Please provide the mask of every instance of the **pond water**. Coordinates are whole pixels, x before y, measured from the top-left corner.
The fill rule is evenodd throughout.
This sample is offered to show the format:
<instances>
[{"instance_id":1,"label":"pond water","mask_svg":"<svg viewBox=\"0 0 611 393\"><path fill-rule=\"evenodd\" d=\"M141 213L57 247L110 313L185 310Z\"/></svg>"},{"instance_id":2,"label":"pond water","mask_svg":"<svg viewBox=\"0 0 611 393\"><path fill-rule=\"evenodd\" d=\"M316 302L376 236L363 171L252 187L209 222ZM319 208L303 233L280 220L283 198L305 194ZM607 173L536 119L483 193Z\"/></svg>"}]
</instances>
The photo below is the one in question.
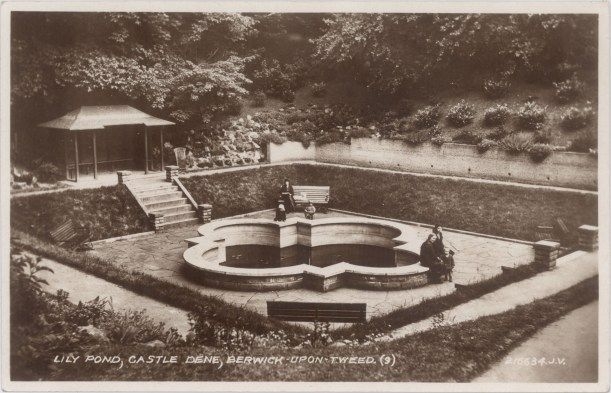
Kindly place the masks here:
<instances>
[{"instance_id":1,"label":"pond water","mask_svg":"<svg viewBox=\"0 0 611 393\"><path fill-rule=\"evenodd\" d=\"M395 267L395 257L394 250L378 246L346 244L334 244L314 247L299 245L281 248L275 246L253 245L245 245L227 246L226 251L226 261L220 264L231 267L248 268L268 268L292 266L302 264L308 264L320 267L324 267L343 262L364 266L383 267Z\"/></svg>"}]
</instances>

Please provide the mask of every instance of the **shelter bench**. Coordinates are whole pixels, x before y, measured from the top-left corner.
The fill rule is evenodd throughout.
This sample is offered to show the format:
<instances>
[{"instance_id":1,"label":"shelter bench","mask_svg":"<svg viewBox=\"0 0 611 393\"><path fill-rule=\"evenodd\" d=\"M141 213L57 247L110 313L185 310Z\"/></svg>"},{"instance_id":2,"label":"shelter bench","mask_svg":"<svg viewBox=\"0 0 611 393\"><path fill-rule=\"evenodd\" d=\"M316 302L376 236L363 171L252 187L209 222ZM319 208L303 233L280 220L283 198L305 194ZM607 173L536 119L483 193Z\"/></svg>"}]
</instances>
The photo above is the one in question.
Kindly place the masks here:
<instances>
[{"instance_id":1,"label":"shelter bench","mask_svg":"<svg viewBox=\"0 0 611 393\"><path fill-rule=\"evenodd\" d=\"M267 301L267 311L269 317L281 320L290 321L315 322L332 322L355 323L366 322L366 303L327 303L303 302Z\"/></svg>"},{"instance_id":2,"label":"shelter bench","mask_svg":"<svg viewBox=\"0 0 611 393\"><path fill-rule=\"evenodd\" d=\"M293 188L294 194L293 198L294 198L296 207L303 208L311 202L316 206L322 206L326 211L326 207L329 203L330 197L330 186L304 186L294 185Z\"/></svg>"},{"instance_id":3,"label":"shelter bench","mask_svg":"<svg viewBox=\"0 0 611 393\"><path fill-rule=\"evenodd\" d=\"M65 245L72 249L75 249L82 245L86 242L90 240L91 236L90 232L86 229L78 226L70 219L65 222L51 231L50 234L51 239L56 243L60 245Z\"/></svg>"}]
</instances>

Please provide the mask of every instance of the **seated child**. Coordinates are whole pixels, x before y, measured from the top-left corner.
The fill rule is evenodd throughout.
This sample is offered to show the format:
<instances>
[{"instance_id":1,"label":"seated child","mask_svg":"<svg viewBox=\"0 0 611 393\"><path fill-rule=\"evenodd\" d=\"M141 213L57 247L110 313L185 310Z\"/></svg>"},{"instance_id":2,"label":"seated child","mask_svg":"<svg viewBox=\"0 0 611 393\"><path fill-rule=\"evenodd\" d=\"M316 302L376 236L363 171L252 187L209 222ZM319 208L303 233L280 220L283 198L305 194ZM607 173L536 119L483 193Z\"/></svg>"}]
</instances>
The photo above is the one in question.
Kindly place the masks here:
<instances>
[{"instance_id":1,"label":"seated child","mask_svg":"<svg viewBox=\"0 0 611 393\"><path fill-rule=\"evenodd\" d=\"M286 212L285 207L282 201L280 201L276 209L276 214L274 220L275 221L286 221Z\"/></svg>"},{"instance_id":2,"label":"seated child","mask_svg":"<svg viewBox=\"0 0 611 393\"><path fill-rule=\"evenodd\" d=\"M305 218L308 219L312 220L316 211L316 209L313 204L312 202L309 202L308 206L306 206L304 210Z\"/></svg>"}]
</instances>

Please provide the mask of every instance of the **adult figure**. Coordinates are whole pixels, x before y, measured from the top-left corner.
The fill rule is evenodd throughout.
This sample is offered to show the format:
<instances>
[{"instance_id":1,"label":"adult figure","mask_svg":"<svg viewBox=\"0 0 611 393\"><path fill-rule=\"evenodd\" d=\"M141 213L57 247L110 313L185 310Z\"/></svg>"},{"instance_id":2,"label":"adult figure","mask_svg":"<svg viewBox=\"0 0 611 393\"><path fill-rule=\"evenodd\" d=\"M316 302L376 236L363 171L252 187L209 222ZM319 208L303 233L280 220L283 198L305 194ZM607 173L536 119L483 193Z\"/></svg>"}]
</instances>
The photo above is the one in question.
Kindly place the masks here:
<instances>
[{"instance_id":1,"label":"adult figure","mask_svg":"<svg viewBox=\"0 0 611 393\"><path fill-rule=\"evenodd\" d=\"M433 265L437 259L436 252L435 253L434 243L435 235L430 233L426 241L422 243L420 250L420 262L422 266L429 267Z\"/></svg>"},{"instance_id":2,"label":"adult figure","mask_svg":"<svg viewBox=\"0 0 611 393\"><path fill-rule=\"evenodd\" d=\"M294 199L293 201L294 190L292 185L289 180L285 178L282 186L280 191L282 200L283 200L285 208L287 213L294 212Z\"/></svg>"},{"instance_id":3,"label":"adult figure","mask_svg":"<svg viewBox=\"0 0 611 393\"><path fill-rule=\"evenodd\" d=\"M434 243L434 248L436 255L443 259L445 258L446 254L445 250L445 246L443 242L443 234L442 227L438 224L436 224L433 228L433 233L435 237Z\"/></svg>"}]
</instances>

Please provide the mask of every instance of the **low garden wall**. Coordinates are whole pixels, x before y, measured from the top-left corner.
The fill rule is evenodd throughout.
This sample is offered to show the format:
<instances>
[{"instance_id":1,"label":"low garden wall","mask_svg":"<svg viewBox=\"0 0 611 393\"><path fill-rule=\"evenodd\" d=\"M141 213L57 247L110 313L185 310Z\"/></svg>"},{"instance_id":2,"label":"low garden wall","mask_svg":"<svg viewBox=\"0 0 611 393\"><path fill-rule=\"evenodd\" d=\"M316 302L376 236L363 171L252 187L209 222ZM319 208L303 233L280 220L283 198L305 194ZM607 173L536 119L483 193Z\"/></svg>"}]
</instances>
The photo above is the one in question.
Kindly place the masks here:
<instances>
[{"instance_id":1,"label":"low garden wall","mask_svg":"<svg viewBox=\"0 0 611 393\"><path fill-rule=\"evenodd\" d=\"M354 138L350 144L336 143L317 146L311 145L307 150L298 142L291 142L280 145L270 144L272 153L268 156L271 162L309 159L314 151L314 161L320 162L399 170L410 172L481 178L585 189L596 189L598 160L590 154L567 152L554 152L542 162L536 163L526 154L513 155L495 148L480 154L474 145L448 143L438 146L428 143L417 146L411 146L402 141L370 138Z\"/></svg>"}]
</instances>

